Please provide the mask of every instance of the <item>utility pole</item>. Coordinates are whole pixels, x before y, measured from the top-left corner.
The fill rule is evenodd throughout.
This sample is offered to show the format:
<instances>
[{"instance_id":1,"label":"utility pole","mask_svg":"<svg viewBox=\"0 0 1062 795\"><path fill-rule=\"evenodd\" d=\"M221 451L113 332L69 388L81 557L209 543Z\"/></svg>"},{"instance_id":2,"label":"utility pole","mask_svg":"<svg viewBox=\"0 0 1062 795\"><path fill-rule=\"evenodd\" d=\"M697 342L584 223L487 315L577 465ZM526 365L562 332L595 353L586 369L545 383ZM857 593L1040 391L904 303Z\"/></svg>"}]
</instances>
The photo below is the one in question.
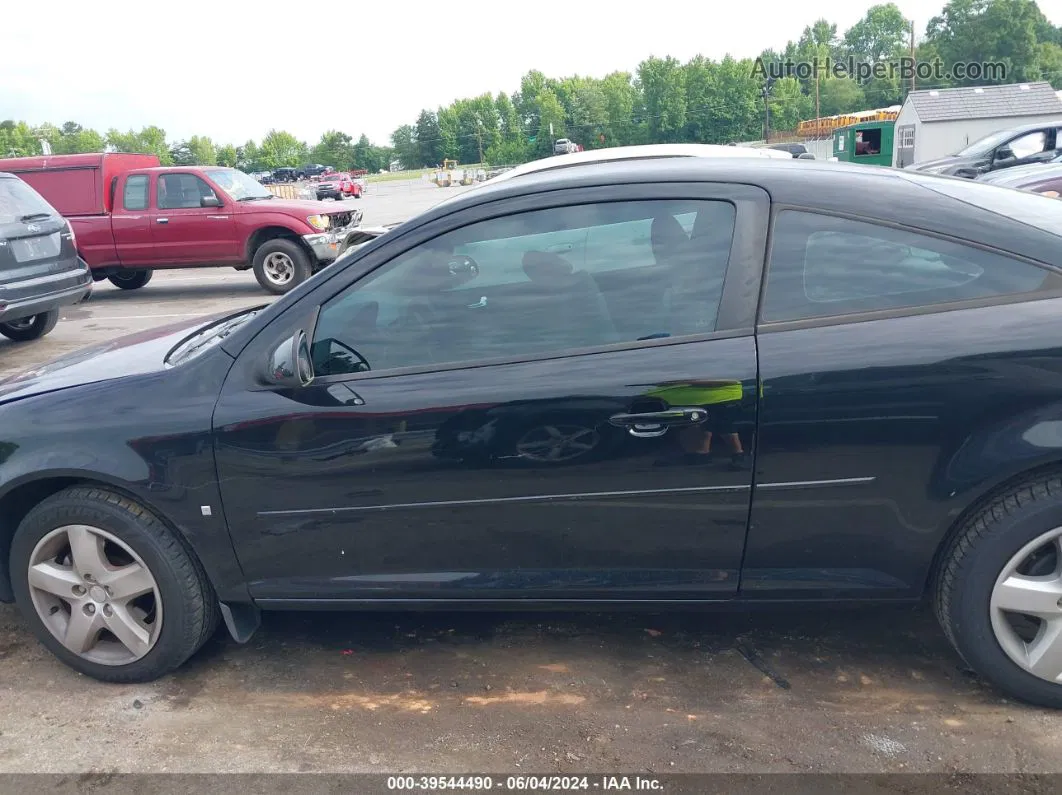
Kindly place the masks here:
<instances>
[{"instance_id":1,"label":"utility pole","mask_svg":"<svg viewBox=\"0 0 1062 795\"><path fill-rule=\"evenodd\" d=\"M821 118L820 105L820 94L819 77L816 73L815 94L815 119L817 120Z\"/></svg>"},{"instance_id":2,"label":"utility pole","mask_svg":"<svg viewBox=\"0 0 1062 795\"><path fill-rule=\"evenodd\" d=\"M916 90L916 71L915 26L914 20L911 21L910 36L911 77L911 84L910 89L912 92Z\"/></svg>"},{"instance_id":3,"label":"utility pole","mask_svg":"<svg viewBox=\"0 0 1062 795\"><path fill-rule=\"evenodd\" d=\"M770 89L772 84L772 79L768 78L761 90L764 101L765 115L765 124L764 139L765 143L769 143L770 129L769 96Z\"/></svg>"},{"instance_id":4,"label":"utility pole","mask_svg":"<svg viewBox=\"0 0 1062 795\"><path fill-rule=\"evenodd\" d=\"M479 159L478 163L482 164L484 162L483 157L482 130L482 122L477 115L477 135L478 139Z\"/></svg>"}]
</instances>

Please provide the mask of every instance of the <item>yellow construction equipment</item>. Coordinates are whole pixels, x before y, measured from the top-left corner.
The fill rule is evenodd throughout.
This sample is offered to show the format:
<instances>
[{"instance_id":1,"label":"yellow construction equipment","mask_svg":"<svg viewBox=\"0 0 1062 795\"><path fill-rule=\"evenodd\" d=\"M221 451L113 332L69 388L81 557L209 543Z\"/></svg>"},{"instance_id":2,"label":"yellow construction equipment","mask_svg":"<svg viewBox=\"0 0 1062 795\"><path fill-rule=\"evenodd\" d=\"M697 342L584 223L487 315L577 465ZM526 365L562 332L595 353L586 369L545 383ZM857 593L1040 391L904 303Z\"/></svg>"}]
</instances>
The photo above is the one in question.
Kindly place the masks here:
<instances>
[{"instance_id":1,"label":"yellow construction equipment","mask_svg":"<svg viewBox=\"0 0 1062 795\"><path fill-rule=\"evenodd\" d=\"M464 177L464 173L456 168L458 164L458 160L445 159L443 162L443 168L432 175L432 180L438 187L450 187L457 184L463 184Z\"/></svg>"}]
</instances>

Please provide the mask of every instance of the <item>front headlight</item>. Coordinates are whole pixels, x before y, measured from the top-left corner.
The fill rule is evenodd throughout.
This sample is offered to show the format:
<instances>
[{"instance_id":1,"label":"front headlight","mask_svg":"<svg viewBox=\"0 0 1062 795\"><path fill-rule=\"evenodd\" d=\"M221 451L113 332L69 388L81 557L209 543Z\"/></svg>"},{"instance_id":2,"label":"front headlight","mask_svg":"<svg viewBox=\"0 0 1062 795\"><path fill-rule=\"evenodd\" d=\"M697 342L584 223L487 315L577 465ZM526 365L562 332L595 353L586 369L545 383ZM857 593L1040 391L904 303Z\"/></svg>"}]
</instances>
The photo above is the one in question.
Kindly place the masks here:
<instances>
[{"instance_id":1,"label":"front headlight","mask_svg":"<svg viewBox=\"0 0 1062 795\"><path fill-rule=\"evenodd\" d=\"M314 228L320 231L326 231L329 227L329 222L326 216L316 214L307 217L307 223Z\"/></svg>"}]
</instances>

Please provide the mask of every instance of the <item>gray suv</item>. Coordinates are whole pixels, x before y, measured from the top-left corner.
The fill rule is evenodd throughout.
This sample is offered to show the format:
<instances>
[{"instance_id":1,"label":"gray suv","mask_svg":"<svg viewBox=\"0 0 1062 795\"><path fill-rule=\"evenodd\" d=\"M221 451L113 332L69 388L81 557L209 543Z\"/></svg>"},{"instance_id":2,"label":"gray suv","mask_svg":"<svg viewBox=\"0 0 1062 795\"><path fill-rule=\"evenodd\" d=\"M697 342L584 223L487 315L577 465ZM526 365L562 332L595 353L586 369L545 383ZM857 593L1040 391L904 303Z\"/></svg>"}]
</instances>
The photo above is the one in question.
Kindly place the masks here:
<instances>
[{"instance_id":1,"label":"gray suv","mask_svg":"<svg viewBox=\"0 0 1062 795\"><path fill-rule=\"evenodd\" d=\"M0 173L0 334L16 341L28 341L42 337L56 327L61 307L81 302L91 294L93 281L88 265L78 256L75 236L71 225L31 187L13 174Z\"/></svg>"}]
</instances>

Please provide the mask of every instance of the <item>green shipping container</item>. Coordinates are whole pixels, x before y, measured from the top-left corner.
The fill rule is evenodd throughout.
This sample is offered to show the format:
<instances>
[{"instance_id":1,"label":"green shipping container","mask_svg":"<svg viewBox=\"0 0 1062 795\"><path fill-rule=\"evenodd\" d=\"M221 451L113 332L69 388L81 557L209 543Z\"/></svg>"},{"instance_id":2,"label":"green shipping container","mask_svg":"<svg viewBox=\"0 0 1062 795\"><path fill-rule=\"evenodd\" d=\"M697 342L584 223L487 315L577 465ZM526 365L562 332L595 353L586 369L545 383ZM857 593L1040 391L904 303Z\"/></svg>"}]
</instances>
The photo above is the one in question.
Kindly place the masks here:
<instances>
[{"instance_id":1,"label":"green shipping container","mask_svg":"<svg viewBox=\"0 0 1062 795\"><path fill-rule=\"evenodd\" d=\"M892 166L894 141L894 121L868 121L847 126L834 131L833 144L833 156L842 161L872 165Z\"/></svg>"}]
</instances>

